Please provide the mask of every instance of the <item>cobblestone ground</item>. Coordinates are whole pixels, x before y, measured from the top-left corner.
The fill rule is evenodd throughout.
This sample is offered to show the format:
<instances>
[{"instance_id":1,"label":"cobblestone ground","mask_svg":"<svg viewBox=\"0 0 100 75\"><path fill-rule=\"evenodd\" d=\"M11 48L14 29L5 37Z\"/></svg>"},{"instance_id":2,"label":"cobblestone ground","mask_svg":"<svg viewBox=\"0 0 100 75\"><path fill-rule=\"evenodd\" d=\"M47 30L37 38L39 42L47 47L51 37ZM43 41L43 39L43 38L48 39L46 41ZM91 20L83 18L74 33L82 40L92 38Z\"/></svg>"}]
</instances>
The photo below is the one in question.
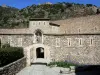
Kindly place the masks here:
<instances>
[{"instance_id":1,"label":"cobblestone ground","mask_svg":"<svg viewBox=\"0 0 100 75\"><path fill-rule=\"evenodd\" d=\"M57 69L55 70L45 65L32 65L32 66L24 68L23 70L16 74L17 75L75 75L75 73L67 74L61 74L59 73L59 69Z\"/></svg>"}]
</instances>

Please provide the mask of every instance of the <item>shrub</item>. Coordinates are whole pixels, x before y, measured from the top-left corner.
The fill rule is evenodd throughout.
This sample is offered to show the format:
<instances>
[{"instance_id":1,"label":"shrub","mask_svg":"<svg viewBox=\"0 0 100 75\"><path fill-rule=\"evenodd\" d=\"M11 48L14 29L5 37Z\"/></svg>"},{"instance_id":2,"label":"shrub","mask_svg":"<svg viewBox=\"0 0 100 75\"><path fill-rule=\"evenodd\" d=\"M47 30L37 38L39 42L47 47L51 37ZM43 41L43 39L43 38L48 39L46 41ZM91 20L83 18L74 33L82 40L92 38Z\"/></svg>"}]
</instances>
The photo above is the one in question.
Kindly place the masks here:
<instances>
[{"instance_id":1,"label":"shrub","mask_svg":"<svg viewBox=\"0 0 100 75\"><path fill-rule=\"evenodd\" d=\"M0 48L0 67L1 67L8 64L13 62L23 57L24 56L23 52L23 48L11 47L7 47L9 48Z\"/></svg>"},{"instance_id":2,"label":"shrub","mask_svg":"<svg viewBox=\"0 0 100 75\"><path fill-rule=\"evenodd\" d=\"M3 47L1 48L7 48L11 46L9 44L5 44L1 46Z\"/></svg>"},{"instance_id":3,"label":"shrub","mask_svg":"<svg viewBox=\"0 0 100 75\"><path fill-rule=\"evenodd\" d=\"M86 4L87 8L88 7L94 6L91 4Z\"/></svg>"},{"instance_id":4,"label":"shrub","mask_svg":"<svg viewBox=\"0 0 100 75\"><path fill-rule=\"evenodd\" d=\"M63 62L50 62L48 65L48 66L57 65L57 67L61 67L68 68L71 66L78 66L75 64L65 62L61 61Z\"/></svg>"},{"instance_id":5,"label":"shrub","mask_svg":"<svg viewBox=\"0 0 100 75\"><path fill-rule=\"evenodd\" d=\"M0 40L0 48L1 46L1 38Z\"/></svg>"}]
</instances>

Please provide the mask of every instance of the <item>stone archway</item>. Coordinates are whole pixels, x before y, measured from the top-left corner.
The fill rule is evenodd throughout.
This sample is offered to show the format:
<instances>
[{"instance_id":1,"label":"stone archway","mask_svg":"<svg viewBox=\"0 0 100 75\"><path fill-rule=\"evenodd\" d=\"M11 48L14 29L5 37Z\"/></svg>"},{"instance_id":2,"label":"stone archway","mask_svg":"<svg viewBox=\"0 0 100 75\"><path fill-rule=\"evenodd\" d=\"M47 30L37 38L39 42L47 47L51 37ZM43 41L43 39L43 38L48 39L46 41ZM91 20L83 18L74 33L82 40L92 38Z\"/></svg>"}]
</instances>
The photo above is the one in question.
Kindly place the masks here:
<instances>
[{"instance_id":1,"label":"stone archway","mask_svg":"<svg viewBox=\"0 0 100 75\"><path fill-rule=\"evenodd\" d=\"M44 58L44 48L40 47L36 49L36 58Z\"/></svg>"},{"instance_id":2,"label":"stone archway","mask_svg":"<svg viewBox=\"0 0 100 75\"><path fill-rule=\"evenodd\" d=\"M40 44L34 44L33 47L33 56L31 57L32 59L31 58L32 62L32 63L43 62L44 62L44 61L48 63L49 62L51 61L50 54L50 47L46 45Z\"/></svg>"},{"instance_id":3,"label":"stone archway","mask_svg":"<svg viewBox=\"0 0 100 75\"><path fill-rule=\"evenodd\" d=\"M50 63L52 58L51 58L50 54L50 50L51 48L49 46L41 44L36 44L32 45L28 47L24 48L24 51L26 51L25 54L27 57L27 64L28 66L32 64L30 63ZM37 58L38 51L40 53L40 50L43 49L44 53L43 53L44 55L45 56L39 55ZM42 56L42 60L41 57L41 56ZM39 59L40 59L40 60L39 61Z\"/></svg>"}]
</instances>

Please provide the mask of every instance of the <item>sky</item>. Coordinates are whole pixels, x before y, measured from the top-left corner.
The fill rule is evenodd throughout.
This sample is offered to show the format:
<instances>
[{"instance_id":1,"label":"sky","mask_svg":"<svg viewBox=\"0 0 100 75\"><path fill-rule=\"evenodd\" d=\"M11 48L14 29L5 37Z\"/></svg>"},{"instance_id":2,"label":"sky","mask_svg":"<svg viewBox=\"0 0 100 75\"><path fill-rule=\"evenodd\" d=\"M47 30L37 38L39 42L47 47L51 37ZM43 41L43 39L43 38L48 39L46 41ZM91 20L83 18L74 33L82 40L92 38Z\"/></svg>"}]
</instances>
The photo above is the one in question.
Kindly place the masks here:
<instances>
[{"instance_id":1,"label":"sky","mask_svg":"<svg viewBox=\"0 0 100 75\"><path fill-rule=\"evenodd\" d=\"M39 4L40 3L41 4L47 2L55 3L60 2L71 2L72 4L72 2L76 3L85 4L92 4L97 6L100 7L100 0L0 0L0 5L5 5L3 4L14 7L21 9L24 8L33 4Z\"/></svg>"}]
</instances>

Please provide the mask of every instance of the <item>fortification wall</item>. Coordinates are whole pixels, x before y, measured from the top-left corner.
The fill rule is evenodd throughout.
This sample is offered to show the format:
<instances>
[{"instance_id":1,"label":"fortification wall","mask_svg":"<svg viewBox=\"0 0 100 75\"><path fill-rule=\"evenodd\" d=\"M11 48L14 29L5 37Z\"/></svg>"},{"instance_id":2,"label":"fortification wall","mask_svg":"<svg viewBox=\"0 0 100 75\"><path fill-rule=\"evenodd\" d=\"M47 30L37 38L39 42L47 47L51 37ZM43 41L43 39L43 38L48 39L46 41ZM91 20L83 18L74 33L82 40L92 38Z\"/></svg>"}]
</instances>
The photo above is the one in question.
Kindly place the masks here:
<instances>
[{"instance_id":1,"label":"fortification wall","mask_svg":"<svg viewBox=\"0 0 100 75\"><path fill-rule=\"evenodd\" d=\"M3 46L3 44L7 44L7 43L14 47L25 47L33 44L34 36L32 35L0 35L0 39Z\"/></svg>"},{"instance_id":2,"label":"fortification wall","mask_svg":"<svg viewBox=\"0 0 100 75\"><path fill-rule=\"evenodd\" d=\"M50 48L50 57L52 60L59 61L65 61L77 63L82 64L100 64L100 35L77 35L79 34L75 35L76 34L72 35L73 34L67 35L45 35L47 34L43 35L43 44L49 46ZM11 45L17 47L26 47L33 44L34 36L32 35L0 35L1 41L3 44L9 42L10 42ZM23 39L20 39L21 38Z\"/></svg>"},{"instance_id":3,"label":"fortification wall","mask_svg":"<svg viewBox=\"0 0 100 75\"><path fill-rule=\"evenodd\" d=\"M51 55L51 59L57 61L65 61L81 64L100 64L100 57L99 59L100 55L100 35L69 35L59 36L49 35L45 35L44 38L44 44L45 44L51 47L51 51L50 49Z\"/></svg>"},{"instance_id":4,"label":"fortification wall","mask_svg":"<svg viewBox=\"0 0 100 75\"><path fill-rule=\"evenodd\" d=\"M53 21L55 23L60 25L60 33L62 33L65 34L63 33L68 34L84 34L82 33L87 34L88 33L95 34L100 33L100 20L99 22L100 18L100 15L94 15L85 17L72 18L63 20Z\"/></svg>"}]
</instances>

